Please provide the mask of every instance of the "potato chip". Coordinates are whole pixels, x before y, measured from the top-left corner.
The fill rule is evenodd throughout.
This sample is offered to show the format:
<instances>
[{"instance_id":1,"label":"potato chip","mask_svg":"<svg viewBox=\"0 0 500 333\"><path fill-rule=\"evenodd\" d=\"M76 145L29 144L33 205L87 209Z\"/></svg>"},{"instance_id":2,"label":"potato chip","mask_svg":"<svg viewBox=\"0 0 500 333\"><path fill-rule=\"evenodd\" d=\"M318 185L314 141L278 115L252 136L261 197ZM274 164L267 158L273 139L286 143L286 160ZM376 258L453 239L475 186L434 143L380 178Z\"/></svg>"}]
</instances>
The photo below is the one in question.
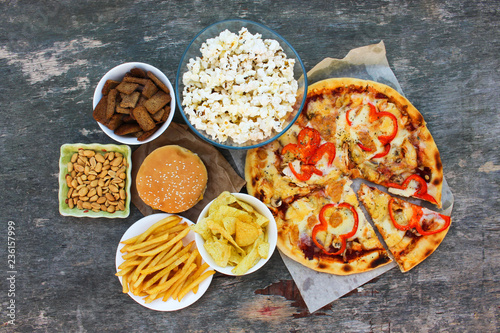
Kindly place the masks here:
<instances>
[{"instance_id":1,"label":"potato chip","mask_svg":"<svg viewBox=\"0 0 500 333\"><path fill-rule=\"evenodd\" d=\"M258 245L258 252L260 257L264 259L268 259L267 258L269 254L269 243L265 242L264 242Z\"/></svg>"},{"instance_id":2,"label":"potato chip","mask_svg":"<svg viewBox=\"0 0 500 333\"><path fill-rule=\"evenodd\" d=\"M240 220L236 220L235 242L241 247L249 246L249 245L253 244L262 232L263 231L250 224L242 222Z\"/></svg>"},{"instance_id":3,"label":"potato chip","mask_svg":"<svg viewBox=\"0 0 500 333\"><path fill-rule=\"evenodd\" d=\"M225 217L234 217L247 223L251 223L254 219L253 215L243 210L228 206L221 206L218 211L213 214L212 215L214 220L221 220Z\"/></svg>"},{"instance_id":4,"label":"potato chip","mask_svg":"<svg viewBox=\"0 0 500 333\"><path fill-rule=\"evenodd\" d=\"M237 200L237 202L243 210L255 216L254 220L258 225L262 227L266 227L269 222L269 220L264 216L258 212L250 205L240 200Z\"/></svg>"},{"instance_id":5,"label":"potato chip","mask_svg":"<svg viewBox=\"0 0 500 333\"><path fill-rule=\"evenodd\" d=\"M226 243L228 242L221 241L213 237L212 240L208 240L204 242L204 247L217 264L222 267L226 267L228 263L229 258L231 254L231 247Z\"/></svg>"},{"instance_id":6,"label":"potato chip","mask_svg":"<svg viewBox=\"0 0 500 333\"><path fill-rule=\"evenodd\" d=\"M243 274L249 270L249 269L255 265L260 258L258 251L256 247L254 247L240 262L233 270L232 268L232 273L239 275Z\"/></svg>"},{"instance_id":7,"label":"potato chip","mask_svg":"<svg viewBox=\"0 0 500 333\"><path fill-rule=\"evenodd\" d=\"M256 217L255 222L261 226L262 228L267 227L269 220L264 216L256 212L254 213Z\"/></svg>"},{"instance_id":8,"label":"potato chip","mask_svg":"<svg viewBox=\"0 0 500 333\"><path fill-rule=\"evenodd\" d=\"M240 200L236 199L236 203L244 210L249 213L255 213L256 211L252 206Z\"/></svg>"},{"instance_id":9,"label":"potato chip","mask_svg":"<svg viewBox=\"0 0 500 333\"><path fill-rule=\"evenodd\" d=\"M231 216L227 216L222 219L223 225L225 230L227 230L230 235L234 235L236 231L236 221L240 221L236 218Z\"/></svg>"},{"instance_id":10,"label":"potato chip","mask_svg":"<svg viewBox=\"0 0 500 333\"><path fill-rule=\"evenodd\" d=\"M215 235L219 234L224 238L228 240L232 245L236 247L237 250L244 254L245 252L235 241L231 235L221 226L213 221L210 220L206 222L208 226L212 231Z\"/></svg>"},{"instance_id":11,"label":"potato chip","mask_svg":"<svg viewBox=\"0 0 500 333\"><path fill-rule=\"evenodd\" d=\"M211 238L212 234L210 230L207 225L208 218L203 218L195 224L190 227L193 231L199 234L206 240Z\"/></svg>"},{"instance_id":12,"label":"potato chip","mask_svg":"<svg viewBox=\"0 0 500 333\"><path fill-rule=\"evenodd\" d=\"M223 192L213 201L208 210L208 215L210 215L218 211L218 209L222 206L228 206L233 203L236 202L236 199L230 192L227 191Z\"/></svg>"},{"instance_id":13,"label":"potato chip","mask_svg":"<svg viewBox=\"0 0 500 333\"><path fill-rule=\"evenodd\" d=\"M240 263L243 258L243 256L233 247L231 247L231 254L228 261L228 265L236 266L236 265Z\"/></svg>"}]
</instances>

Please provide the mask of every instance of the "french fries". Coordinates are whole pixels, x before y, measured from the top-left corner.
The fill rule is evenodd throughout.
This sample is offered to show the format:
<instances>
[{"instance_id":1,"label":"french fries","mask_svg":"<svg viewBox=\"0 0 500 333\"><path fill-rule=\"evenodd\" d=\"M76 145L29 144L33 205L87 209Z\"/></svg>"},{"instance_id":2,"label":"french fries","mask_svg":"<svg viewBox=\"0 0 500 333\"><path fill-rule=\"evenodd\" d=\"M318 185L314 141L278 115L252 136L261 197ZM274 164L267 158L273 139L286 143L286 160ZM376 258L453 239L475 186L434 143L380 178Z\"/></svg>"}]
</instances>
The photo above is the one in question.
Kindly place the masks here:
<instances>
[{"instance_id":1,"label":"french fries","mask_svg":"<svg viewBox=\"0 0 500 333\"><path fill-rule=\"evenodd\" d=\"M125 261L119 266L116 276L122 277L122 291L126 293L130 292L135 295L143 297L146 304L158 299L165 301L171 299L181 301L190 291L197 292L199 284L208 277L214 274L215 270L207 270L208 266L206 263L202 264L202 259L193 241L184 246L182 240L188 233L190 229L187 223L182 223L179 216L171 215L154 224L143 233L121 242L125 246L120 250Z\"/></svg>"}]
</instances>

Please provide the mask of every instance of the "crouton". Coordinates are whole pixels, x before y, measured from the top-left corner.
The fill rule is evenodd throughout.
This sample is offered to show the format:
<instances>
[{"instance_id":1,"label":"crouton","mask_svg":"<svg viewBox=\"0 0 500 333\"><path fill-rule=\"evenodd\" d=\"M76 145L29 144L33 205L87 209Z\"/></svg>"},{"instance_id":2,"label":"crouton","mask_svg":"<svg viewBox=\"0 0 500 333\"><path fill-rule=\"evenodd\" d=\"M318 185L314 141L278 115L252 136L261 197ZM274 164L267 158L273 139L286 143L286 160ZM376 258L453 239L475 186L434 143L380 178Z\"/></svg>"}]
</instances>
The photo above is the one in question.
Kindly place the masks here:
<instances>
[{"instance_id":1,"label":"crouton","mask_svg":"<svg viewBox=\"0 0 500 333\"><path fill-rule=\"evenodd\" d=\"M170 95L162 91L158 91L158 92L144 103L144 105L149 113L153 114L157 112L162 108L168 103L169 103L171 99Z\"/></svg>"},{"instance_id":2,"label":"crouton","mask_svg":"<svg viewBox=\"0 0 500 333\"><path fill-rule=\"evenodd\" d=\"M168 118L171 111L171 107L170 106L166 106L164 109L165 111L161 120L161 122L165 122Z\"/></svg>"},{"instance_id":3,"label":"crouton","mask_svg":"<svg viewBox=\"0 0 500 333\"><path fill-rule=\"evenodd\" d=\"M125 82L122 81L116 88L119 92L129 95L134 92L139 85L137 83Z\"/></svg>"},{"instance_id":4,"label":"crouton","mask_svg":"<svg viewBox=\"0 0 500 333\"><path fill-rule=\"evenodd\" d=\"M117 87L115 86L118 86L120 82L119 81L111 80L107 80L104 85L101 91L102 93L102 95L108 95L112 88L113 89Z\"/></svg>"},{"instance_id":5,"label":"crouton","mask_svg":"<svg viewBox=\"0 0 500 333\"><path fill-rule=\"evenodd\" d=\"M115 89L111 89L109 94L107 96L107 107L105 116L106 120L109 120L114 113L115 111L116 99L118 91Z\"/></svg>"},{"instance_id":6,"label":"crouton","mask_svg":"<svg viewBox=\"0 0 500 333\"><path fill-rule=\"evenodd\" d=\"M130 75L131 75L135 77L144 78L146 77L146 73L143 69L139 68L133 68L129 71Z\"/></svg>"},{"instance_id":7,"label":"crouton","mask_svg":"<svg viewBox=\"0 0 500 333\"><path fill-rule=\"evenodd\" d=\"M169 90L167 86L151 72L149 70L146 75L162 90L166 93L169 94Z\"/></svg>"},{"instance_id":8,"label":"crouton","mask_svg":"<svg viewBox=\"0 0 500 333\"><path fill-rule=\"evenodd\" d=\"M93 112L93 118L98 122L104 124L107 122L106 116L107 108L107 96L103 96L97 105Z\"/></svg>"},{"instance_id":9,"label":"crouton","mask_svg":"<svg viewBox=\"0 0 500 333\"><path fill-rule=\"evenodd\" d=\"M116 106L115 110L117 113L126 114L124 115L129 115L131 111L131 108L124 108L119 105L117 106Z\"/></svg>"},{"instance_id":10,"label":"crouton","mask_svg":"<svg viewBox=\"0 0 500 333\"><path fill-rule=\"evenodd\" d=\"M125 135L141 131L141 127L136 123L124 123L118 127L114 132L115 134L120 135Z\"/></svg>"},{"instance_id":11,"label":"crouton","mask_svg":"<svg viewBox=\"0 0 500 333\"><path fill-rule=\"evenodd\" d=\"M154 120L154 121L158 123L159 122L162 120L165 110L164 108L160 109L159 111L152 115L152 117Z\"/></svg>"},{"instance_id":12,"label":"crouton","mask_svg":"<svg viewBox=\"0 0 500 333\"><path fill-rule=\"evenodd\" d=\"M144 86L143 90L142 91L142 95L148 99L152 97L158 90L158 88L151 80L147 80L147 82Z\"/></svg>"},{"instance_id":13,"label":"crouton","mask_svg":"<svg viewBox=\"0 0 500 333\"><path fill-rule=\"evenodd\" d=\"M122 100L120 103L120 107L125 108L135 108L139 99L140 95L140 93L136 91L128 95L123 93L121 95Z\"/></svg>"},{"instance_id":14,"label":"crouton","mask_svg":"<svg viewBox=\"0 0 500 333\"><path fill-rule=\"evenodd\" d=\"M139 68L134 68L125 74L124 78L120 81L110 80L106 80L102 90L103 95L93 111L93 118L100 123L112 130L118 135L126 135L135 137L140 141L146 140L158 130L167 119L171 111L170 103L171 99L169 91L165 84L162 82L152 73Z\"/></svg>"},{"instance_id":15,"label":"crouton","mask_svg":"<svg viewBox=\"0 0 500 333\"><path fill-rule=\"evenodd\" d=\"M140 136L137 137L138 141L143 141L147 139L157 131L160 127L160 125L156 125L154 128L148 131L143 132Z\"/></svg>"},{"instance_id":16,"label":"crouton","mask_svg":"<svg viewBox=\"0 0 500 333\"><path fill-rule=\"evenodd\" d=\"M109 129L114 131L116 129L122 124L122 117L124 117L120 114L115 113L106 124L106 125Z\"/></svg>"},{"instance_id":17,"label":"crouton","mask_svg":"<svg viewBox=\"0 0 500 333\"><path fill-rule=\"evenodd\" d=\"M145 86L149 80L148 79L133 77L135 76L127 76L123 78L124 83L125 82L136 83L140 85Z\"/></svg>"},{"instance_id":18,"label":"crouton","mask_svg":"<svg viewBox=\"0 0 500 333\"><path fill-rule=\"evenodd\" d=\"M140 106L135 108L132 112L133 116L136 120L142 129L144 131L148 131L154 128L155 127L155 123L154 121L151 117L146 108L142 106Z\"/></svg>"}]
</instances>

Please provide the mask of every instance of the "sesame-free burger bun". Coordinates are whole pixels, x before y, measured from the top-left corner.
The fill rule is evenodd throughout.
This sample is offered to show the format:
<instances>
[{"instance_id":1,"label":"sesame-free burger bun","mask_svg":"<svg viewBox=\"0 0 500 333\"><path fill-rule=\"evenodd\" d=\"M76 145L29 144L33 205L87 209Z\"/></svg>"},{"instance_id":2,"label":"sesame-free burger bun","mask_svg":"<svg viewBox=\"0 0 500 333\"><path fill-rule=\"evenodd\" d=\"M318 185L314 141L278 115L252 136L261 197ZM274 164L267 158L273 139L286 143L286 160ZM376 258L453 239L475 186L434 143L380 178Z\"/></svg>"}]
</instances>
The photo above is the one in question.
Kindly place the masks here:
<instances>
[{"instance_id":1,"label":"sesame-free burger bun","mask_svg":"<svg viewBox=\"0 0 500 333\"><path fill-rule=\"evenodd\" d=\"M136 185L139 196L145 203L154 209L160 210L169 213L177 213L185 211L189 209L202 199L207 183L208 176L206 168L202 161L197 155L186 149L177 145L169 145L158 148L148 155L143 162L138 172L136 180Z\"/></svg>"}]
</instances>

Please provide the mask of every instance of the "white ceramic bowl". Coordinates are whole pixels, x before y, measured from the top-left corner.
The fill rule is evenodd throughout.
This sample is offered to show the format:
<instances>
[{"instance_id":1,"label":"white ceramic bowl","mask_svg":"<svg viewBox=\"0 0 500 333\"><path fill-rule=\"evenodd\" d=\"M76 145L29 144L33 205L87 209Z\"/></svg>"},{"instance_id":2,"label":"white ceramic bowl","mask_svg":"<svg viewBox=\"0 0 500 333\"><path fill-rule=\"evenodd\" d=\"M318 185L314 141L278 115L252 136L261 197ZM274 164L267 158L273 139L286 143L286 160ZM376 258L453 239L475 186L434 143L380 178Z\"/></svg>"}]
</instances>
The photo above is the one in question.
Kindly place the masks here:
<instances>
[{"instance_id":1,"label":"white ceramic bowl","mask_svg":"<svg viewBox=\"0 0 500 333\"><path fill-rule=\"evenodd\" d=\"M176 107L176 100L173 88L168 78L160 70L153 66L145 63L137 62L128 62L115 67L106 73L99 82L95 90L93 98L93 110L95 108L102 97L102 89L105 83L109 79L119 81L121 81L127 72L134 68L139 68L146 71L150 71L164 83L168 88L170 93L171 101L170 100L171 111L168 118L157 131L146 140L140 141L136 138L132 136L123 136L117 135L111 130L102 124L98 122L98 124L103 131L110 137L115 140L124 144L135 145L146 143L155 139L163 133L169 126L173 118Z\"/></svg>"},{"instance_id":2,"label":"white ceramic bowl","mask_svg":"<svg viewBox=\"0 0 500 333\"><path fill-rule=\"evenodd\" d=\"M232 193L236 198L250 205L259 213L265 216L269 221L266 231L268 236L269 248L269 256L265 259L260 259L259 262L242 275L246 275L254 272L261 268L271 257L276 247L277 239L277 226L274 218L271 212L264 203L250 195L241 193ZM198 249L204 261L208 263L210 267L223 274L236 276L231 270L236 266L229 266L223 267L219 266L205 249L203 237L197 233L195 233L195 241ZM199 216L197 222L206 217L208 213L208 207L212 204L213 200L202 210Z\"/></svg>"}]
</instances>

